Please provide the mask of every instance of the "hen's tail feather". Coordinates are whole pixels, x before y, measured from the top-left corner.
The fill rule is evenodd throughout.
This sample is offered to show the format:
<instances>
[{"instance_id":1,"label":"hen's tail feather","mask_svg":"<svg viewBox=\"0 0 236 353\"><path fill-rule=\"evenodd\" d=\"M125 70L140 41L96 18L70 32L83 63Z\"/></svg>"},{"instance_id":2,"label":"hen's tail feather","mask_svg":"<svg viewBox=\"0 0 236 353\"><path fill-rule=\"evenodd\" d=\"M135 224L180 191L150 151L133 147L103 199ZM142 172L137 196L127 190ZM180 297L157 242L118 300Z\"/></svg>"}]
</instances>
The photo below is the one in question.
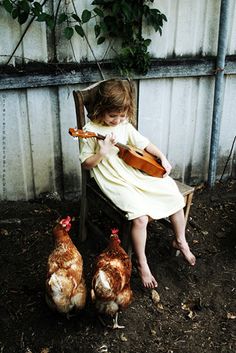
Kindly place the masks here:
<instances>
[{"instance_id":1,"label":"hen's tail feather","mask_svg":"<svg viewBox=\"0 0 236 353\"><path fill-rule=\"evenodd\" d=\"M74 305L76 309L80 310L84 308L86 303L86 301L87 291L85 281L83 277L79 285L76 290L76 292L71 299L72 304Z\"/></svg>"},{"instance_id":2,"label":"hen's tail feather","mask_svg":"<svg viewBox=\"0 0 236 353\"><path fill-rule=\"evenodd\" d=\"M86 303L86 285L83 277L79 285L75 289L75 284L72 278L60 275L61 274L54 273L51 277L46 284L47 288L46 299L47 304L54 310L56 310L62 313L66 313L70 312L74 308L79 310L83 309Z\"/></svg>"}]
</instances>

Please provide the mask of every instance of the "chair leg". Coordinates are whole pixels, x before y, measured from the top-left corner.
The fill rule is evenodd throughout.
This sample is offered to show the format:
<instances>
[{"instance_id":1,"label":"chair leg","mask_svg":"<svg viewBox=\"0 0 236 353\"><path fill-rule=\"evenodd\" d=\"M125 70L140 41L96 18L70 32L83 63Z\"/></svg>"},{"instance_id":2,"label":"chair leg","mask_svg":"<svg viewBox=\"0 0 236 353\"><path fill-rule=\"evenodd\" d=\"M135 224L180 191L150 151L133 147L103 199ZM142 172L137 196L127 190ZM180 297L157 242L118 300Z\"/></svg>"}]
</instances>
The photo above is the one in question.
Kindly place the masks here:
<instances>
[{"instance_id":1,"label":"chair leg","mask_svg":"<svg viewBox=\"0 0 236 353\"><path fill-rule=\"evenodd\" d=\"M131 232L131 221L126 221L128 222L123 223L122 228L122 245L124 249L131 258L132 254L132 249Z\"/></svg>"},{"instance_id":2,"label":"chair leg","mask_svg":"<svg viewBox=\"0 0 236 353\"><path fill-rule=\"evenodd\" d=\"M81 240L81 241L85 241L87 237L86 230L87 210L88 212L87 201L87 190L86 186L87 182L87 174L86 170L81 169L82 182L82 186L80 204L80 217L79 232L79 236Z\"/></svg>"},{"instance_id":3,"label":"chair leg","mask_svg":"<svg viewBox=\"0 0 236 353\"><path fill-rule=\"evenodd\" d=\"M86 227L87 211L87 200L83 198L81 198L80 207L80 217L79 232L79 236L81 241L85 241L87 237Z\"/></svg>"},{"instance_id":4,"label":"chair leg","mask_svg":"<svg viewBox=\"0 0 236 353\"><path fill-rule=\"evenodd\" d=\"M187 225L189 213L192 201L193 195L193 193L191 193L187 195L186 201L186 205L184 211L185 222Z\"/></svg>"}]
</instances>

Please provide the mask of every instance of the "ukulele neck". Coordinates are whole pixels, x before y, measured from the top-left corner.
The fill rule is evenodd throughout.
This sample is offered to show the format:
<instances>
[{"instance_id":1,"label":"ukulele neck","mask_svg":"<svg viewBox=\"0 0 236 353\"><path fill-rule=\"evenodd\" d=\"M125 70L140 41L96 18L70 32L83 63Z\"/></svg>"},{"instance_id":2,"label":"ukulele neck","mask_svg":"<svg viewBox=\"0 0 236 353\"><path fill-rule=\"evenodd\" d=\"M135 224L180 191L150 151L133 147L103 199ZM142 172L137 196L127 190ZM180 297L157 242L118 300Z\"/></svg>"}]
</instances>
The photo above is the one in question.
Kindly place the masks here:
<instances>
[{"instance_id":1,"label":"ukulele neck","mask_svg":"<svg viewBox=\"0 0 236 353\"><path fill-rule=\"evenodd\" d=\"M118 142L114 145L117 147L121 150L129 150L129 146L122 144ZM97 140L98 139L104 140L105 138L106 137L102 135L97 133L96 136Z\"/></svg>"}]
</instances>

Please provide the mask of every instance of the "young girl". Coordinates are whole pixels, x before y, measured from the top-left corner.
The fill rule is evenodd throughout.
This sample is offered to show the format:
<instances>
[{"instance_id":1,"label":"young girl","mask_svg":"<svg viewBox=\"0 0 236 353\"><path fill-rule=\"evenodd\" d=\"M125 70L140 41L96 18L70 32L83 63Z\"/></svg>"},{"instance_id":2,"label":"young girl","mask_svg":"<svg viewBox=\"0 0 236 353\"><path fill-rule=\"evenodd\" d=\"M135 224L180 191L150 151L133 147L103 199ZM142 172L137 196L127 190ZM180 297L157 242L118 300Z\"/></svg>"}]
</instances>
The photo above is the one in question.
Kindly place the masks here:
<instances>
[{"instance_id":1,"label":"young girl","mask_svg":"<svg viewBox=\"0 0 236 353\"><path fill-rule=\"evenodd\" d=\"M133 87L129 81L114 79L101 82L95 98L94 111L89 115L90 121L85 125L84 130L101 134L106 136L104 140L93 138L85 139L81 141L80 157L83 168L90 170L92 175L101 189L118 207L126 212L129 220L132 220L132 226L131 233L134 250L137 258L137 265L144 287L153 288L157 286L157 282L151 272L146 259L145 249L147 234L147 225L150 220L164 218L169 216L175 235L173 247L179 250L190 265L195 265L195 257L190 250L185 237L185 223L183 210L184 200L174 180L168 176L171 170L171 166L164 154L145 137L136 130L130 122L134 117L134 100ZM160 159L166 173L163 178L153 177L126 164L118 155L119 149L114 145L118 142L127 145L132 145L145 150Z\"/></svg>"}]
</instances>

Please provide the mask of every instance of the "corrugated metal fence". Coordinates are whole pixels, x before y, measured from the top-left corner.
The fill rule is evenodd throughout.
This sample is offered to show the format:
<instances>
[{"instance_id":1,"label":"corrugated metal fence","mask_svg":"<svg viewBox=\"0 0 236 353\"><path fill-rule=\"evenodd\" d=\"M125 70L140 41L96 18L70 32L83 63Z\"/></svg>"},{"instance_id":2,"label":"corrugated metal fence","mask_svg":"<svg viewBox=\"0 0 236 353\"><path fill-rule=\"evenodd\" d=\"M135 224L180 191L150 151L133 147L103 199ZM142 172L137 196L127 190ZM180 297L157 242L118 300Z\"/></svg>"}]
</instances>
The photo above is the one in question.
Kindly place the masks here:
<instances>
[{"instance_id":1,"label":"corrugated metal fence","mask_svg":"<svg viewBox=\"0 0 236 353\"><path fill-rule=\"evenodd\" d=\"M163 36L147 33L152 38L151 53L157 59L146 77L135 77L138 89L138 129L166 153L173 166L173 177L194 184L207 180L214 93L214 66L217 47L220 8L221 0L159 0L152 4L166 14L168 20L163 29ZM0 169L1 173L0 200L34 199L41 193L57 191L61 196L68 198L78 197L80 192L80 170L78 156L78 144L68 135L68 128L76 125L76 121L72 90L81 88L101 78L97 69L85 76L79 70L56 76L43 74L37 75L1 75L0 89ZM56 53L58 58L65 62L80 61L84 58L94 60L85 41L79 37L73 38L72 43L58 39L63 28L58 28L56 45L43 24L34 22L9 64L14 64L23 60L33 60L47 63ZM228 2L230 7L230 24L227 51L228 59L226 67L224 99L221 128L217 176L221 176L236 133L236 66L235 62L236 46L236 2L232 0ZM22 29L0 7L0 64L6 63L14 49L22 33ZM97 48L90 25L87 29L88 37L98 60L102 59L107 48L107 43ZM231 157L225 175L231 175L235 169L235 158ZM90 1L75 1L79 11L90 6ZM104 71L106 78L112 73ZM111 51L106 58L113 57Z\"/></svg>"}]
</instances>

